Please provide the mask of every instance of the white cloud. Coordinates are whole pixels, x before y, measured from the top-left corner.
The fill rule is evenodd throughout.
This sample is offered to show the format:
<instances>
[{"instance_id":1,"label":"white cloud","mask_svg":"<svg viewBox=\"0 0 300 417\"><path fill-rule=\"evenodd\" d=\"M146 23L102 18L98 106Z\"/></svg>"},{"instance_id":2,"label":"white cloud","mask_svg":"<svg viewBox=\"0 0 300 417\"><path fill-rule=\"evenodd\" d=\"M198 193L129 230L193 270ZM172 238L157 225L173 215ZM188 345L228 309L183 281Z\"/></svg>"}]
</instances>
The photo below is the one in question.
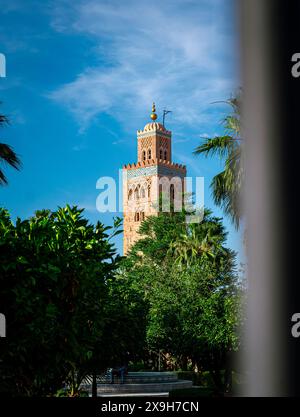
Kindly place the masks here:
<instances>
[{"instance_id":1,"label":"white cloud","mask_svg":"<svg viewBox=\"0 0 300 417\"><path fill-rule=\"evenodd\" d=\"M194 156L187 155L181 152L180 153L174 152L173 151L173 155L179 163L181 163L187 166L187 176L206 176L207 174L212 175L214 170L210 170L209 167L203 166L203 164L200 164L198 159Z\"/></svg>"},{"instance_id":2,"label":"white cloud","mask_svg":"<svg viewBox=\"0 0 300 417\"><path fill-rule=\"evenodd\" d=\"M72 150L76 152L79 152L87 148L86 145L82 144L78 144L80 145L76 145L72 147Z\"/></svg>"},{"instance_id":3,"label":"white cloud","mask_svg":"<svg viewBox=\"0 0 300 417\"><path fill-rule=\"evenodd\" d=\"M111 143L114 145L117 145L121 143L124 143L126 141L121 139L119 140L117 140Z\"/></svg>"},{"instance_id":4,"label":"white cloud","mask_svg":"<svg viewBox=\"0 0 300 417\"><path fill-rule=\"evenodd\" d=\"M173 140L173 143L185 143L189 142L189 141L188 137L187 139L177 139Z\"/></svg>"},{"instance_id":5,"label":"white cloud","mask_svg":"<svg viewBox=\"0 0 300 417\"><path fill-rule=\"evenodd\" d=\"M182 123L190 125L211 120L214 115L209 106L211 102L228 96L238 84L233 73L235 57L234 43L232 37L232 28L227 28L227 17L221 15L231 2L227 0L169 1L165 2L136 0L130 1L108 1L86 0L75 3L63 2L53 10L52 27L61 32L89 35L96 43L94 51L102 64L87 68L72 81L49 93L49 97L63 105L73 113L82 129L87 128L93 119L104 113L114 117L130 130L137 128L137 120L143 120L148 113L152 100L156 102L160 115L164 106L174 111L172 122L179 127Z\"/></svg>"},{"instance_id":6,"label":"white cloud","mask_svg":"<svg viewBox=\"0 0 300 417\"><path fill-rule=\"evenodd\" d=\"M77 203L77 206L81 208L84 208L85 212L92 213L97 213L98 211L96 205L96 199L95 197L95 202L93 203L89 201L85 201Z\"/></svg>"}]
</instances>

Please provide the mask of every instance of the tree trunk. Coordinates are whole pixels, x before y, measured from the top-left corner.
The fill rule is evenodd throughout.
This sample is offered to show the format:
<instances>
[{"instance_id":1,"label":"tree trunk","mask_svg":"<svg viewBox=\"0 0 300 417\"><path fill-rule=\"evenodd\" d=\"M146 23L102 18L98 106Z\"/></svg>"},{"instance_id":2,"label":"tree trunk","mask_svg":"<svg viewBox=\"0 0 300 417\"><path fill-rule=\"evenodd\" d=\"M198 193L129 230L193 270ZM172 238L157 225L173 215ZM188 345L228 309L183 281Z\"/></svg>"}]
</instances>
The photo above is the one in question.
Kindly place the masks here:
<instances>
[{"instance_id":1,"label":"tree trunk","mask_svg":"<svg viewBox=\"0 0 300 417\"><path fill-rule=\"evenodd\" d=\"M181 364L180 364L182 371L187 371L188 362L188 358L185 356L184 355L181 359Z\"/></svg>"},{"instance_id":2,"label":"tree trunk","mask_svg":"<svg viewBox=\"0 0 300 417\"><path fill-rule=\"evenodd\" d=\"M232 391L232 365L231 360L232 362L232 356L230 351L226 353L225 365L224 384L224 392L227 393L231 393Z\"/></svg>"},{"instance_id":3,"label":"tree trunk","mask_svg":"<svg viewBox=\"0 0 300 417\"><path fill-rule=\"evenodd\" d=\"M211 370L210 373L212 377L214 384L216 388L217 393L220 394L223 392L223 386L222 381L221 374L219 369L214 369L216 370Z\"/></svg>"},{"instance_id":4,"label":"tree trunk","mask_svg":"<svg viewBox=\"0 0 300 417\"><path fill-rule=\"evenodd\" d=\"M97 396L97 376L95 371L93 372L92 381L92 398L96 398Z\"/></svg>"},{"instance_id":5,"label":"tree trunk","mask_svg":"<svg viewBox=\"0 0 300 417\"><path fill-rule=\"evenodd\" d=\"M232 371L230 365L226 365L225 373L224 378L224 389L225 393L231 393L232 391Z\"/></svg>"}]
</instances>

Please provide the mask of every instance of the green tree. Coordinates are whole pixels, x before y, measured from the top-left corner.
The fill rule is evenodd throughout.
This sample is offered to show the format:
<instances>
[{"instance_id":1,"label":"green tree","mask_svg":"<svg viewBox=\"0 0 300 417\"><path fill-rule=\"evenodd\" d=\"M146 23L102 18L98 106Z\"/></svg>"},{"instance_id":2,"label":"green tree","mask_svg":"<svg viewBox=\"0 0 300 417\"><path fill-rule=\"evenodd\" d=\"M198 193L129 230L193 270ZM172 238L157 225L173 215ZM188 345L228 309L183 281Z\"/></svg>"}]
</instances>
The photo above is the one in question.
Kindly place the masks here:
<instances>
[{"instance_id":1,"label":"green tree","mask_svg":"<svg viewBox=\"0 0 300 417\"><path fill-rule=\"evenodd\" d=\"M125 288L113 278L120 259L110 239L119 232L120 220L116 219L114 227L106 227L98 221L96 225L91 224L82 215L83 209L67 206L56 211L41 210L28 220L17 219L14 225L6 209L0 209L0 300L1 310L7 317L7 337L1 345L0 380L0 391L16 395L52 395L62 386L63 380L70 385L70 395L78 395L79 384L85 375L95 371L100 372L110 365L116 357L131 349L138 330L133 324L139 307L138 299L134 305L133 295L121 291ZM121 332L122 319L127 330ZM116 344L116 332L119 338Z\"/></svg>"},{"instance_id":2,"label":"green tree","mask_svg":"<svg viewBox=\"0 0 300 417\"><path fill-rule=\"evenodd\" d=\"M192 223L186 226L184 231L172 241L168 252L174 257L179 264L192 264L201 258L205 258L213 260L220 254L224 255L226 251L223 246L222 246L226 238L226 234L223 226L219 219L211 217L211 211L205 209L202 223Z\"/></svg>"},{"instance_id":3,"label":"green tree","mask_svg":"<svg viewBox=\"0 0 300 417\"><path fill-rule=\"evenodd\" d=\"M143 295L147 309L147 348L152 351L162 351L172 356L177 368L186 369L188 362L201 370L210 370L218 390L225 390L225 386L230 386L231 371L228 356L239 347L236 332L238 317L233 310L233 305L238 305L238 289L235 270L235 253L225 247L226 235L221 219L214 217L210 211L205 210L203 221L198 224L185 224L185 213L163 213L156 217L149 217L142 223L139 232L143 237L133 247L123 265L129 281ZM222 371L228 369L227 377L223 378Z\"/></svg>"},{"instance_id":4,"label":"green tree","mask_svg":"<svg viewBox=\"0 0 300 417\"><path fill-rule=\"evenodd\" d=\"M223 136L218 136L211 138L205 138L203 143L195 149L194 153L198 155L202 154L206 156L218 156L225 161L223 171L216 175L213 179L211 184L212 192L215 204L223 208L224 212L229 216L238 229L241 217L240 197L244 181L244 172L242 160L241 133L241 120L240 116L241 100L241 93L239 92L236 96L225 101L231 108L232 112L224 118L223 123L225 132Z\"/></svg>"},{"instance_id":5,"label":"green tree","mask_svg":"<svg viewBox=\"0 0 300 417\"><path fill-rule=\"evenodd\" d=\"M7 164L14 168L18 170L19 169L21 164L20 160L12 148L12 147L7 144L3 143L0 143L0 185L6 185L8 182L6 177L1 166L3 166L3 164ZM9 123L8 118L4 115L0 114L0 127L3 127Z\"/></svg>"}]
</instances>

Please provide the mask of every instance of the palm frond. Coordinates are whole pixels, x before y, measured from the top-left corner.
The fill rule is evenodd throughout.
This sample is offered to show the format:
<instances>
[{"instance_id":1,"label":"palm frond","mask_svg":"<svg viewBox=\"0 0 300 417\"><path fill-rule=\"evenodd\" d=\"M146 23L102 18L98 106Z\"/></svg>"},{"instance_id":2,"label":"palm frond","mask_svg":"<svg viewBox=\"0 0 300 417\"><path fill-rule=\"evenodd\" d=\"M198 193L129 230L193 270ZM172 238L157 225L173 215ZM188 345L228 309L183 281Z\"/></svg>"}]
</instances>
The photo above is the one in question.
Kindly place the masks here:
<instances>
[{"instance_id":1,"label":"palm frond","mask_svg":"<svg viewBox=\"0 0 300 417\"><path fill-rule=\"evenodd\" d=\"M223 208L224 212L229 216L237 228L239 227L239 221L241 214L239 202L241 191L244 181L244 173L242 157L241 128L241 103L242 89L237 91L236 95L222 102L227 104L231 107L231 111L222 121L225 135L207 139L195 149L194 154L198 155L203 154L206 156L218 156L224 160L224 170L213 178L211 186L213 197L215 204Z\"/></svg>"},{"instance_id":2,"label":"palm frond","mask_svg":"<svg viewBox=\"0 0 300 417\"><path fill-rule=\"evenodd\" d=\"M20 159L18 157L11 146L8 145L3 143L0 143L0 161L8 164L14 168L18 170L20 169L21 163Z\"/></svg>"},{"instance_id":3,"label":"palm frond","mask_svg":"<svg viewBox=\"0 0 300 417\"><path fill-rule=\"evenodd\" d=\"M9 118L8 120L7 116L0 114L0 126L3 127L5 125L9 124Z\"/></svg>"},{"instance_id":4,"label":"palm frond","mask_svg":"<svg viewBox=\"0 0 300 417\"><path fill-rule=\"evenodd\" d=\"M218 136L211 138L205 139L205 142L198 146L193 153L196 155L203 154L207 157L208 156L213 156L217 155L221 158L227 157L228 155L236 145L234 140L232 136L227 135L225 136Z\"/></svg>"},{"instance_id":5,"label":"palm frond","mask_svg":"<svg viewBox=\"0 0 300 417\"><path fill-rule=\"evenodd\" d=\"M236 176L231 169L226 169L215 176L212 181L211 185L212 193L215 204L223 208L224 212L230 217L234 225L238 228L239 225L240 211L239 201L240 193L236 186Z\"/></svg>"},{"instance_id":6,"label":"palm frond","mask_svg":"<svg viewBox=\"0 0 300 417\"><path fill-rule=\"evenodd\" d=\"M8 182L6 176L5 176L3 171L0 169L0 185L6 185Z\"/></svg>"},{"instance_id":7,"label":"palm frond","mask_svg":"<svg viewBox=\"0 0 300 417\"><path fill-rule=\"evenodd\" d=\"M19 170L21 166L21 162L19 158L11 146L8 145L3 143L0 143L0 163L2 163L7 164L16 169ZM5 125L9 124L9 120L7 116L2 114L0 114L0 127L4 127ZM8 182L3 170L0 169L0 185L6 185Z\"/></svg>"},{"instance_id":8,"label":"palm frond","mask_svg":"<svg viewBox=\"0 0 300 417\"><path fill-rule=\"evenodd\" d=\"M233 115L229 115L224 118L223 122L225 129L225 131L236 139L240 139L240 119Z\"/></svg>"}]
</instances>

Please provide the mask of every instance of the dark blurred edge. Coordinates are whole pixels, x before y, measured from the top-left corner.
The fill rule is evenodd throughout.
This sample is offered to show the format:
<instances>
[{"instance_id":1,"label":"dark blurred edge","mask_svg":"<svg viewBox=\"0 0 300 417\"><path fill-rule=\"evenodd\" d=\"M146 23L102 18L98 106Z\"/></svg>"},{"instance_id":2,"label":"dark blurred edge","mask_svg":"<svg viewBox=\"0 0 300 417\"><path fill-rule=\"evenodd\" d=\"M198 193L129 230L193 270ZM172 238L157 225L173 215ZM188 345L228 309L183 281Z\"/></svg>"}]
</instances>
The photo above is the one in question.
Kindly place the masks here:
<instances>
[{"instance_id":1,"label":"dark blurred edge","mask_svg":"<svg viewBox=\"0 0 300 417\"><path fill-rule=\"evenodd\" d=\"M300 312L300 280L298 256L299 238L298 204L299 182L299 122L300 78L293 78L291 74L292 63L291 58L294 53L300 52L300 2L296 0L288 1L280 0L242 0L237 3L240 19L242 83L244 88L243 126L245 139L246 181L244 200L247 222L247 243L249 291L249 300L247 314L246 351L243 357L243 365L249 376L249 383L244 394L251 396L298 396L300 392L300 340L291 337L291 317L293 313Z\"/></svg>"}]
</instances>

